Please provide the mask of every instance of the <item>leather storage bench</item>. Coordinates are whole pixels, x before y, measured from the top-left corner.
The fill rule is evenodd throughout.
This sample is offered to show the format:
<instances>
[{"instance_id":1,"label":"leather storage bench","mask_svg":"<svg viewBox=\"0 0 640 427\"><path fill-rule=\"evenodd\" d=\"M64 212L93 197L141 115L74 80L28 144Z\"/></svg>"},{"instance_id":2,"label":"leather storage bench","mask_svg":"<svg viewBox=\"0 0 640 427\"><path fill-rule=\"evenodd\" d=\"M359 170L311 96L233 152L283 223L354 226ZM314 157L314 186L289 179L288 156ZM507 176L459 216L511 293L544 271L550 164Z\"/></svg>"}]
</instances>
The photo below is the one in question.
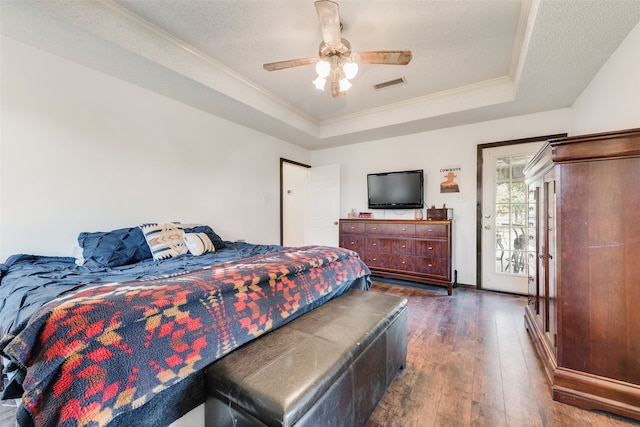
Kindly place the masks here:
<instances>
[{"instance_id":1,"label":"leather storage bench","mask_svg":"<svg viewBox=\"0 0 640 427\"><path fill-rule=\"evenodd\" d=\"M207 395L205 406L205 423L207 427L230 426L363 426L398 371L405 366L407 350L407 299L396 296L359 290L352 290L307 313L285 325L245 345L210 365L205 372L205 388Z\"/></svg>"}]
</instances>

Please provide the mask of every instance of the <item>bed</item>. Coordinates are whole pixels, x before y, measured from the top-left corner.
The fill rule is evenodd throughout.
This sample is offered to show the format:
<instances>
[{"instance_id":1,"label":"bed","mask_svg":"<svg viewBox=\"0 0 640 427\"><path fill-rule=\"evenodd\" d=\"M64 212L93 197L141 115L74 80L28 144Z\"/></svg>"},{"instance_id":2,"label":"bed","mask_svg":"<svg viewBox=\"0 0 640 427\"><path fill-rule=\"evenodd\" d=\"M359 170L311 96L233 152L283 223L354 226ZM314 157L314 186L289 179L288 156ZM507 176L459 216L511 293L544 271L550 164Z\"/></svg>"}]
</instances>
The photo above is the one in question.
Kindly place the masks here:
<instances>
[{"instance_id":1,"label":"bed","mask_svg":"<svg viewBox=\"0 0 640 427\"><path fill-rule=\"evenodd\" d=\"M0 265L0 327L4 336L0 342L0 352L5 362L6 385L2 399L22 398L17 413L18 425L53 426L82 426L167 425L205 401L203 369L240 346L273 330L351 289L368 289L370 285L369 271L355 253L341 248L312 246L297 248L224 241L207 226L187 228L162 223L186 242L193 235L203 236L208 243L166 256L150 238L149 228L135 227L104 233L81 233L79 237L83 258L13 255Z\"/></svg>"}]
</instances>

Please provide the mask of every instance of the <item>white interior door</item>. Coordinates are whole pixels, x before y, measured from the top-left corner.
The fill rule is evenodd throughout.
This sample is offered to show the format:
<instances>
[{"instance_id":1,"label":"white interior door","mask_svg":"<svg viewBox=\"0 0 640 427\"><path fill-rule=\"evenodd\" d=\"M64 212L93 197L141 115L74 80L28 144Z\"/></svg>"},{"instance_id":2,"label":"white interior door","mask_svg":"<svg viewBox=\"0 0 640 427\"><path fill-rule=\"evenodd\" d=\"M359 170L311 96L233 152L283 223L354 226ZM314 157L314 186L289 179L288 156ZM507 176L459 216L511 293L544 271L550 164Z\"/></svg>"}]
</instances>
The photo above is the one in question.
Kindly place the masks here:
<instances>
[{"instance_id":1,"label":"white interior door","mask_svg":"<svg viewBox=\"0 0 640 427\"><path fill-rule=\"evenodd\" d=\"M303 246L305 243L305 232L307 189L307 175L309 168L308 166L285 162L282 165L282 213L283 217L282 230L282 245L292 247Z\"/></svg>"},{"instance_id":2,"label":"white interior door","mask_svg":"<svg viewBox=\"0 0 640 427\"><path fill-rule=\"evenodd\" d=\"M340 169L338 164L309 168L307 175L307 198L306 221L305 244L310 245L338 246L338 227L340 215Z\"/></svg>"},{"instance_id":3,"label":"white interior door","mask_svg":"<svg viewBox=\"0 0 640 427\"><path fill-rule=\"evenodd\" d=\"M541 147L544 141L487 148L483 149L482 206L482 289L526 295L528 290L527 281L527 259L528 239L526 219L528 194L523 171L527 163Z\"/></svg>"}]
</instances>

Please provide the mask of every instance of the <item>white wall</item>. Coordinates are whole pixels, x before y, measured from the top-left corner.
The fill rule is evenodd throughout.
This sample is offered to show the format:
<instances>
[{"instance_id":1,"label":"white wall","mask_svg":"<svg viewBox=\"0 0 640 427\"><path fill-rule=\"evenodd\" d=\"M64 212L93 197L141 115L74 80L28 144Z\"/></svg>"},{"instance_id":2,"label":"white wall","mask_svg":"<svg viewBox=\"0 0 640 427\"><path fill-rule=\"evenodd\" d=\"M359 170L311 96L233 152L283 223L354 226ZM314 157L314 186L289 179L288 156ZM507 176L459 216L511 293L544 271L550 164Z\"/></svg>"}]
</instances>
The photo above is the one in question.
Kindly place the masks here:
<instances>
[{"instance_id":1,"label":"white wall","mask_svg":"<svg viewBox=\"0 0 640 427\"><path fill-rule=\"evenodd\" d=\"M576 135L634 128L640 127L640 23L629 34L575 102L572 107L572 135Z\"/></svg>"},{"instance_id":2,"label":"white wall","mask_svg":"<svg viewBox=\"0 0 640 427\"><path fill-rule=\"evenodd\" d=\"M367 211L367 198L366 177L367 173L416 169L423 169L425 173L425 204L440 207L444 204L454 209L454 249L459 283L476 285L476 171L477 145L481 144L567 132L570 125L570 109L561 109L553 111L433 131L384 140L370 142L312 152L312 167L339 162L341 170L341 214L344 218L352 207L359 211ZM450 165L460 165L462 170L457 179L460 186L460 193L440 194L439 189L441 178L440 169ZM391 219L402 218L414 218L414 210L374 210L374 217Z\"/></svg>"},{"instance_id":3,"label":"white wall","mask_svg":"<svg viewBox=\"0 0 640 427\"><path fill-rule=\"evenodd\" d=\"M102 231L156 221L202 222L211 225L225 240L243 239L256 243L279 243L279 159L282 157L309 164L310 154L307 150L221 119L141 88L33 48L9 38L2 37L2 122L0 154L0 261L14 253L33 253L49 255L70 255L78 233L82 231Z\"/></svg>"}]
</instances>

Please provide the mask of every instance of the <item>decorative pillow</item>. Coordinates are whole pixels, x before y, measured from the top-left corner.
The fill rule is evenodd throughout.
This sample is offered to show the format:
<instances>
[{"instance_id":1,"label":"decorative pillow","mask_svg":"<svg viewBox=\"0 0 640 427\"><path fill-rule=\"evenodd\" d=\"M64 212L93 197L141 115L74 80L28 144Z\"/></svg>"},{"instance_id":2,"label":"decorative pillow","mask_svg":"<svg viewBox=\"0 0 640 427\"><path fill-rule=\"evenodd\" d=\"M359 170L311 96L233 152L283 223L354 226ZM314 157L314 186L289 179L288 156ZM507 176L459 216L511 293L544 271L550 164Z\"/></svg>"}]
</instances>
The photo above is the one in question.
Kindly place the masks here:
<instances>
[{"instance_id":1,"label":"decorative pillow","mask_svg":"<svg viewBox=\"0 0 640 427\"><path fill-rule=\"evenodd\" d=\"M154 260L160 260L179 256L187 253L187 249L184 243L184 230L180 223L151 223L147 224L141 224L140 228L147 242Z\"/></svg>"},{"instance_id":2,"label":"decorative pillow","mask_svg":"<svg viewBox=\"0 0 640 427\"><path fill-rule=\"evenodd\" d=\"M219 250L225 247L224 241L214 231L210 226L206 225L201 225L183 229L186 233L205 233L209 238L213 245L216 250Z\"/></svg>"},{"instance_id":3,"label":"decorative pillow","mask_svg":"<svg viewBox=\"0 0 640 427\"><path fill-rule=\"evenodd\" d=\"M75 259L75 264L79 266L80 266L84 265L85 261L83 255L83 250L79 243L76 240L76 243L72 251L72 255ZM146 244L146 239L144 243Z\"/></svg>"},{"instance_id":4,"label":"decorative pillow","mask_svg":"<svg viewBox=\"0 0 640 427\"><path fill-rule=\"evenodd\" d=\"M184 241L186 246L190 253L195 256L199 256L209 252L214 252L215 248L209 237L205 233L185 233L184 237Z\"/></svg>"},{"instance_id":5,"label":"decorative pillow","mask_svg":"<svg viewBox=\"0 0 640 427\"><path fill-rule=\"evenodd\" d=\"M81 232L78 237L78 243L82 249L82 258L84 258L84 265L91 267L115 267L135 263L152 257L149 247L141 230L137 227L119 229L107 232Z\"/></svg>"}]
</instances>

